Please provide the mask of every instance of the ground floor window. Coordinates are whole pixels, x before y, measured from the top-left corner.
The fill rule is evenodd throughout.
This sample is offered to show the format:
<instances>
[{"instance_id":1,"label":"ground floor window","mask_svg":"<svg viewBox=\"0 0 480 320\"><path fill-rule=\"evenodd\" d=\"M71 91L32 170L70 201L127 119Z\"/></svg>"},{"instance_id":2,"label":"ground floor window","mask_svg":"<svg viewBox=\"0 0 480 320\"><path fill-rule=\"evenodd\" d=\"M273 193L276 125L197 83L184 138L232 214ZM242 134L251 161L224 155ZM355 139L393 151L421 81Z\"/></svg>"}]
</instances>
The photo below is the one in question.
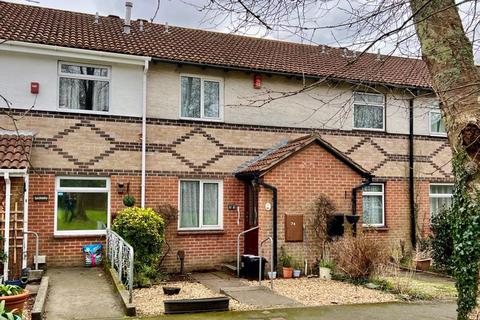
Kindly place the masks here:
<instances>
[{"instance_id":1,"label":"ground floor window","mask_svg":"<svg viewBox=\"0 0 480 320\"><path fill-rule=\"evenodd\" d=\"M363 206L362 215L363 225L366 226L381 227L385 225L384 212L384 185L379 183L372 184L368 185L363 188L363 196L362 200Z\"/></svg>"},{"instance_id":2,"label":"ground floor window","mask_svg":"<svg viewBox=\"0 0 480 320\"><path fill-rule=\"evenodd\" d=\"M454 184L430 184L430 192L429 196L430 200L430 216L433 216L444 208L448 208L452 203L453 194L453 190Z\"/></svg>"},{"instance_id":3,"label":"ground floor window","mask_svg":"<svg viewBox=\"0 0 480 320\"><path fill-rule=\"evenodd\" d=\"M104 234L109 224L109 198L110 182L108 178L91 178L57 177L56 186L55 227L55 234L60 235L73 235L77 234L86 235Z\"/></svg>"},{"instance_id":4,"label":"ground floor window","mask_svg":"<svg viewBox=\"0 0 480 320\"><path fill-rule=\"evenodd\" d=\"M223 226L223 185L221 181L205 180L181 180L179 187L179 229L187 230L202 229L221 229Z\"/></svg>"}]
</instances>

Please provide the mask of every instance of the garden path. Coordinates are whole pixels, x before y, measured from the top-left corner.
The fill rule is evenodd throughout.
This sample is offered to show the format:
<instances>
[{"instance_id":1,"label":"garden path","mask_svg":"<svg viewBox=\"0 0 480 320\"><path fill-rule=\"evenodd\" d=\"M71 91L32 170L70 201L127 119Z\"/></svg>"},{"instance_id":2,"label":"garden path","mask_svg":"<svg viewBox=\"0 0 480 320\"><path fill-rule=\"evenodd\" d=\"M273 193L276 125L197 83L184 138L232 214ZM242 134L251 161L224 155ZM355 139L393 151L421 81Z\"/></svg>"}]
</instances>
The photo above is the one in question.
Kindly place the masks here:
<instances>
[{"instance_id":1,"label":"garden path","mask_svg":"<svg viewBox=\"0 0 480 320\"><path fill-rule=\"evenodd\" d=\"M273 292L269 289L265 287L253 286L247 284L239 279L222 272L211 272L207 273L196 273L192 275L193 278L213 291L227 295L241 303L255 306L260 308L283 307L287 307L302 306L298 302ZM262 284L268 285L269 281L265 280Z\"/></svg>"},{"instance_id":2,"label":"garden path","mask_svg":"<svg viewBox=\"0 0 480 320\"><path fill-rule=\"evenodd\" d=\"M92 268L68 268L50 269L46 272L49 277L49 287L45 315L47 320L58 320L118 318L125 315L122 307L116 296L112 286L103 271L99 266Z\"/></svg>"}]
</instances>

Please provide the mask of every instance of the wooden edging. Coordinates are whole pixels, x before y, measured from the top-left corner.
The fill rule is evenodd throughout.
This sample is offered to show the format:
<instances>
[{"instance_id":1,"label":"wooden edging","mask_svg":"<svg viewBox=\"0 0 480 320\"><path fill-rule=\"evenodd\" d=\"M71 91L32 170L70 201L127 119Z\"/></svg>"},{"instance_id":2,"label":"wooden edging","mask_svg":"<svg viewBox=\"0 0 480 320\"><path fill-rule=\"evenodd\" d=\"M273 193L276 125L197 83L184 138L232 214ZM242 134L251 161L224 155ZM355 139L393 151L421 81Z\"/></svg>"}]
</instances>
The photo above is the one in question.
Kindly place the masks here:
<instances>
[{"instance_id":1,"label":"wooden edging","mask_svg":"<svg viewBox=\"0 0 480 320\"><path fill-rule=\"evenodd\" d=\"M45 277L42 277L41 281L32 310L31 315L31 319L34 320L42 320L44 311L45 311L45 304L48 290L49 278L48 276L43 276Z\"/></svg>"},{"instance_id":2,"label":"wooden edging","mask_svg":"<svg viewBox=\"0 0 480 320\"><path fill-rule=\"evenodd\" d=\"M114 288L121 302L127 316L136 316L136 307L134 303L130 303L129 300L129 293L124 286L120 281L117 276L114 269L110 268L111 267L106 267L107 271L108 274L111 279L114 286Z\"/></svg>"}]
</instances>

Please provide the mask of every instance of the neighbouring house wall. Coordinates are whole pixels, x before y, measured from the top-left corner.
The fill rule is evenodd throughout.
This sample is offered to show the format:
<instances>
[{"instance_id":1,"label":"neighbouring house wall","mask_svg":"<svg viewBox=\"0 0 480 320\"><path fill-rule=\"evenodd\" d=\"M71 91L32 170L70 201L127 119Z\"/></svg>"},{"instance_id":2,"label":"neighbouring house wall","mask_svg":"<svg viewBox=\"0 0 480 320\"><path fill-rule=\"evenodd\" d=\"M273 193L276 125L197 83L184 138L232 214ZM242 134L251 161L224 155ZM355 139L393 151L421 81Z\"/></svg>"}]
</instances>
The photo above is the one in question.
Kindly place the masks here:
<instances>
[{"instance_id":1,"label":"neighbouring house wall","mask_svg":"<svg viewBox=\"0 0 480 320\"><path fill-rule=\"evenodd\" d=\"M70 59L61 57L34 55L23 53L11 53L4 51L0 51L0 86L2 93L11 103L12 108L28 109L35 105L34 110L59 111L70 111L65 109L58 108L58 62L73 62L106 66L111 67L110 98L110 106L108 114L140 117L142 108L143 66L136 66L116 63L100 62L89 60ZM30 82L38 82L40 86L39 95L30 94Z\"/></svg>"},{"instance_id":2,"label":"neighbouring house wall","mask_svg":"<svg viewBox=\"0 0 480 320\"><path fill-rule=\"evenodd\" d=\"M184 74L218 78L223 81L224 87L223 98L225 107L223 121L227 123L246 124L323 129L333 129L352 130L353 122L353 111L352 96L353 90L362 91L369 91L365 86L356 88L343 84L323 84L307 92L276 100L261 107L252 107L247 105L252 101L257 101L271 97L279 96L281 92L294 92L302 88L303 81L297 77L273 76L262 75L262 89L253 89L253 74L231 71L226 72L218 69L193 67L184 65L180 67L174 64L155 63L150 66L148 77L147 102L147 110L148 116L153 118L180 119L180 76ZM408 134L409 130L409 95L398 89L387 90L383 88L376 88L374 92L382 92L386 94L386 132ZM433 99L426 97L415 99L414 129L416 135L429 135L429 124L428 111L434 106ZM307 80L306 84L312 83L312 80Z\"/></svg>"}]
</instances>

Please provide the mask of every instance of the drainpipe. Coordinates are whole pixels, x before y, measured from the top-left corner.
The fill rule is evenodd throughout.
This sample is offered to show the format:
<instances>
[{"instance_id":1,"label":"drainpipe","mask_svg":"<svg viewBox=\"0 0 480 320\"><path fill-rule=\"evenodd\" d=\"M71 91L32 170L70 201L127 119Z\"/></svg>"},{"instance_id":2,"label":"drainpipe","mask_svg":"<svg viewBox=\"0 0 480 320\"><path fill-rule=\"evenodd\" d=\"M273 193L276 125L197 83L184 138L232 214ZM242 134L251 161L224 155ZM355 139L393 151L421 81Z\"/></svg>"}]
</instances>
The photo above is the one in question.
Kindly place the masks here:
<instances>
[{"instance_id":1,"label":"drainpipe","mask_svg":"<svg viewBox=\"0 0 480 320\"><path fill-rule=\"evenodd\" d=\"M255 181L257 184L262 186L272 191L273 197L273 207L272 211L273 217L272 216L273 231L272 229L273 237L273 249L272 247L273 253L273 266L275 271L277 268L277 188L260 180L258 177L255 177Z\"/></svg>"},{"instance_id":2,"label":"drainpipe","mask_svg":"<svg viewBox=\"0 0 480 320\"><path fill-rule=\"evenodd\" d=\"M142 97L143 95L142 108L142 140L141 169L141 207L144 208L145 206L146 182L146 134L146 122L147 104L147 100L146 96L147 92L147 73L149 68L149 64L150 58L145 60L143 78L143 90Z\"/></svg>"},{"instance_id":3,"label":"drainpipe","mask_svg":"<svg viewBox=\"0 0 480 320\"><path fill-rule=\"evenodd\" d=\"M416 248L416 218L415 214L414 183L414 98L409 99L409 204L410 212L411 234L411 238L412 248Z\"/></svg>"},{"instance_id":4,"label":"drainpipe","mask_svg":"<svg viewBox=\"0 0 480 320\"><path fill-rule=\"evenodd\" d=\"M363 183L352 188L352 215L355 216L357 215L357 192L364 187L372 183L372 177L368 175L367 181ZM356 236L357 230L357 222L359 221L355 221L352 226L352 230L353 236Z\"/></svg>"},{"instance_id":5,"label":"drainpipe","mask_svg":"<svg viewBox=\"0 0 480 320\"><path fill-rule=\"evenodd\" d=\"M4 281L8 280L9 262L9 243L10 235L9 237L10 225L10 215L11 203L10 205L11 197L11 182L10 177L8 172L4 172L5 190L5 207L4 238L4 246L5 260L3 264L4 265L3 276Z\"/></svg>"}]
</instances>

